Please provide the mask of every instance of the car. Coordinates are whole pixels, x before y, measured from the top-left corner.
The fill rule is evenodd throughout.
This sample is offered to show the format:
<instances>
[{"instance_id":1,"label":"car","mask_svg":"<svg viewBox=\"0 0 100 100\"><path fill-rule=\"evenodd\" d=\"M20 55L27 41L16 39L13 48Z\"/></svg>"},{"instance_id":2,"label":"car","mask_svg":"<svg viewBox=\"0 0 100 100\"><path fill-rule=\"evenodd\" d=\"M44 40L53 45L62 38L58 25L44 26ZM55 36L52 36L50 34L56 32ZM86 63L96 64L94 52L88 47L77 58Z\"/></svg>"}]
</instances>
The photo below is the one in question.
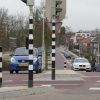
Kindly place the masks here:
<instances>
[{"instance_id":1,"label":"car","mask_svg":"<svg viewBox=\"0 0 100 100\"><path fill-rule=\"evenodd\" d=\"M85 70L88 71L86 72L91 71L91 65L87 59L83 57L77 57L79 58L75 58L72 65L72 69L75 70Z\"/></svg>"},{"instance_id":2,"label":"car","mask_svg":"<svg viewBox=\"0 0 100 100\"><path fill-rule=\"evenodd\" d=\"M28 70L28 49L25 48L27 47L18 47L20 48L16 48L14 52L11 54L10 53L11 58L10 63L10 69L9 67L10 71L10 74L13 74L14 70L17 74L19 71L24 71ZM36 71L36 73L41 73L42 71L42 60L41 55L39 55L37 48L34 48L33 51L33 64L34 68L33 66L33 71Z\"/></svg>"},{"instance_id":3,"label":"car","mask_svg":"<svg viewBox=\"0 0 100 100\"><path fill-rule=\"evenodd\" d=\"M68 51L64 51L63 53L66 58L71 58L72 56Z\"/></svg>"},{"instance_id":4,"label":"car","mask_svg":"<svg viewBox=\"0 0 100 100\"><path fill-rule=\"evenodd\" d=\"M77 49L73 49L73 52L75 52L79 53L81 51Z\"/></svg>"},{"instance_id":5,"label":"car","mask_svg":"<svg viewBox=\"0 0 100 100\"><path fill-rule=\"evenodd\" d=\"M96 72L100 72L100 63L96 63L95 66L95 70Z\"/></svg>"}]
</instances>

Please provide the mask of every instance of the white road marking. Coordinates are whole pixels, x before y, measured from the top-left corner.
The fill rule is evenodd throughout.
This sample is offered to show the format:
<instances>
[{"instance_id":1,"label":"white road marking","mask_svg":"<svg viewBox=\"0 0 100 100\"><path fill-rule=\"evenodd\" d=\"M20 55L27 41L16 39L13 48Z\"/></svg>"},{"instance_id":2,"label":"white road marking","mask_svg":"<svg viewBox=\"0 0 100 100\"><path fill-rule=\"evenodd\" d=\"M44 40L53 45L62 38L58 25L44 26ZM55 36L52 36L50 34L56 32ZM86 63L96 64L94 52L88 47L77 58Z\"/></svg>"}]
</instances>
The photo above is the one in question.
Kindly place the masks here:
<instances>
[{"instance_id":1,"label":"white road marking","mask_svg":"<svg viewBox=\"0 0 100 100\"><path fill-rule=\"evenodd\" d=\"M47 87L54 86L77 86L81 84L36 84L38 83L32 85L37 86L49 86ZM19 86L28 86L28 84L10 84L8 85L4 85L4 87L9 87L12 86L10 87Z\"/></svg>"},{"instance_id":2,"label":"white road marking","mask_svg":"<svg viewBox=\"0 0 100 100\"><path fill-rule=\"evenodd\" d=\"M53 85L41 85L44 86L48 86L49 87Z\"/></svg>"},{"instance_id":3,"label":"white road marking","mask_svg":"<svg viewBox=\"0 0 100 100\"><path fill-rule=\"evenodd\" d=\"M89 88L89 90L100 90L100 87L96 88Z\"/></svg>"},{"instance_id":4,"label":"white road marking","mask_svg":"<svg viewBox=\"0 0 100 100\"><path fill-rule=\"evenodd\" d=\"M39 84L33 84L35 85L39 85L46 86L50 85L49 86L53 85L51 86L55 85L62 86L62 85L66 85L77 86L81 84L45 84L47 85Z\"/></svg>"},{"instance_id":5,"label":"white road marking","mask_svg":"<svg viewBox=\"0 0 100 100\"><path fill-rule=\"evenodd\" d=\"M28 84L11 84L9 85L4 85L4 87L10 87L21 86L28 86Z\"/></svg>"},{"instance_id":6,"label":"white road marking","mask_svg":"<svg viewBox=\"0 0 100 100\"><path fill-rule=\"evenodd\" d=\"M100 85L100 84L93 84L96 85Z\"/></svg>"},{"instance_id":7,"label":"white road marking","mask_svg":"<svg viewBox=\"0 0 100 100\"><path fill-rule=\"evenodd\" d=\"M29 81L27 80L21 80L24 81Z\"/></svg>"},{"instance_id":8,"label":"white road marking","mask_svg":"<svg viewBox=\"0 0 100 100\"><path fill-rule=\"evenodd\" d=\"M13 82L13 80L4 80L6 81L2 81L5 82Z\"/></svg>"},{"instance_id":9,"label":"white road marking","mask_svg":"<svg viewBox=\"0 0 100 100\"><path fill-rule=\"evenodd\" d=\"M96 81L99 82L100 82L100 81Z\"/></svg>"}]
</instances>

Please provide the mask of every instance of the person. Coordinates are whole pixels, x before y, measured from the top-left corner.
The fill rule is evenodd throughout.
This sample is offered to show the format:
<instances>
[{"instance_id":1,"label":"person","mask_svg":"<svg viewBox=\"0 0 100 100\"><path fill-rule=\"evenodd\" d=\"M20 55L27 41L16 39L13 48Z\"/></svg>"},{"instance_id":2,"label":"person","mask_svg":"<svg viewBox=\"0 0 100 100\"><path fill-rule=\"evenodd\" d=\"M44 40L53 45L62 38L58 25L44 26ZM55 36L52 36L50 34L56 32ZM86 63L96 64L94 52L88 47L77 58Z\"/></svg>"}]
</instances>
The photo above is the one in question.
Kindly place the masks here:
<instances>
[{"instance_id":1,"label":"person","mask_svg":"<svg viewBox=\"0 0 100 100\"><path fill-rule=\"evenodd\" d=\"M95 70L95 60L92 60L91 62L91 66L93 73Z\"/></svg>"}]
</instances>

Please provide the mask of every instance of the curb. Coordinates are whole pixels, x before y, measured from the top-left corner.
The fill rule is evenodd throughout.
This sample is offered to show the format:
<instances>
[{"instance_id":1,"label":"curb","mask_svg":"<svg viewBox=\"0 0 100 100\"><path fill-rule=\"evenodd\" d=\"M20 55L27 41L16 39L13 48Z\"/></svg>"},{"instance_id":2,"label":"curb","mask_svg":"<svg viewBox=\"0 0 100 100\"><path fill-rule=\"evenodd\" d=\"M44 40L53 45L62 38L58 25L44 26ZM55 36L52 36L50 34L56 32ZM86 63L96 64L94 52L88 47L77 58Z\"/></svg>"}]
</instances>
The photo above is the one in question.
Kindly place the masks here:
<instances>
[{"instance_id":1,"label":"curb","mask_svg":"<svg viewBox=\"0 0 100 100\"><path fill-rule=\"evenodd\" d=\"M19 88L19 90L15 89L17 90L13 90L9 91L11 90L0 92L0 99L8 98L20 96L31 95L39 94L48 92L53 91L56 89L52 86L39 86L37 87L32 88L28 88L24 87L26 88L22 87L24 88L22 89ZM10 87L9 86L9 88L10 88ZM13 86L13 88L14 88L14 87Z\"/></svg>"}]
</instances>

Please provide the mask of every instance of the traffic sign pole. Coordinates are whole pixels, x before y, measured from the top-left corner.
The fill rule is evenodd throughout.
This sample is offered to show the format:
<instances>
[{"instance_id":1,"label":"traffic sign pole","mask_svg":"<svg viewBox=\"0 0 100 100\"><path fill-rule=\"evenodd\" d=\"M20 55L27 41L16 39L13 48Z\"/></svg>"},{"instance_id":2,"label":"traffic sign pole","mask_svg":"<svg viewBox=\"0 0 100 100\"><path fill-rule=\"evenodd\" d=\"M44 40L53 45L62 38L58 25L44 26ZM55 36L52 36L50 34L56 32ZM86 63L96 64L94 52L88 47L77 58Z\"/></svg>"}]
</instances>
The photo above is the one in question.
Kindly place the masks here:
<instances>
[{"instance_id":1,"label":"traffic sign pole","mask_svg":"<svg viewBox=\"0 0 100 100\"><path fill-rule=\"evenodd\" d=\"M52 19L52 80L55 80L55 58L56 54L55 51L56 41L55 43L56 39L55 30L56 29L55 25L56 27L55 16L53 16Z\"/></svg>"},{"instance_id":2,"label":"traffic sign pole","mask_svg":"<svg viewBox=\"0 0 100 100\"><path fill-rule=\"evenodd\" d=\"M0 45L0 87L2 87L2 47Z\"/></svg>"},{"instance_id":3,"label":"traffic sign pole","mask_svg":"<svg viewBox=\"0 0 100 100\"><path fill-rule=\"evenodd\" d=\"M28 79L28 85L29 89L31 87L33 87L33 66L34 68L33 63L33 6L29 6L30 10L29 23L29 44L28 48L29 52L29 64L28 69L29 73L28 76L29 74Z\"/></svg>"}]
</instances>

